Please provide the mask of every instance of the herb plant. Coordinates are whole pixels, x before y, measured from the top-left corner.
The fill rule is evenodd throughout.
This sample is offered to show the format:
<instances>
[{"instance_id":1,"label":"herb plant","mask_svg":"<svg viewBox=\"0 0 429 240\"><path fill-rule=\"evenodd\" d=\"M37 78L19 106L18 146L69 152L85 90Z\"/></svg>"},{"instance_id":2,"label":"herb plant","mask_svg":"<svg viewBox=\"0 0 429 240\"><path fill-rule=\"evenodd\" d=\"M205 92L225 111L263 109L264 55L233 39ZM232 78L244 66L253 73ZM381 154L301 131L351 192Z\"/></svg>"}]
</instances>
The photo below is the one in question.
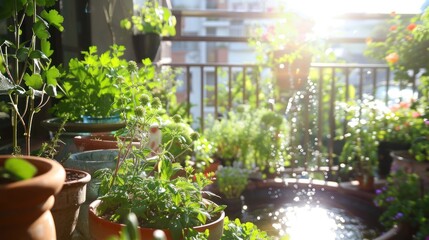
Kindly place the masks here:
<instances>
[{"instance_id":1,"label":"herb plant","mask_svg":"<svg viewBox=\"0 0 429 240\"><path fill-rule=\"evenodd\" d=\"M367 95L363 100L360 100L355 103L350 102L344 105L347 113L346 117L348 122L347 131L343 137L345 143L339 158L341 163L345 164L352 169L355 174L362 176L366 175L373 176L376 167L378 162L377 149L378 143L376 126L378 121L379 121L377 113L378 107L377 102Z\"/></svg>"},{"instance_id":2,"label":"herb plant","mask_svg":"<svg viewBox=\"0 0 429 240\"><path fill-rule=\"evenodd\" d=\"M221 193L228 199L235 199L240 197L242 193L247 187L249 175L250 171L246 169L241 168L238 166L220 166L216 172L217 185Z\"/></svg>"},{"instance_id":3,"label":"herb plant","mask_svg":"<svg viewBox=\"0 0 429 240\"><path fill-rule=\"evenodd\" d=\"M269 240L274 239L268 235L267 232L260 230L257 226L250 222L242 223L241 223L239 219L235 219L234 221L231 220L227 217L225 217L224 222L224 233L221 239L221 240L242 239L252 239L265 240Z\"/></svg>"},{"instance_id":4,"label":"herb plant","mask_svg":"<svg viewBox=\"0 0 429 240\"><path fill-rule=\"evenodd\" d=\"M406 225L416 231L416 239L426 239L429 235L427 231L429 224L429 194L423 192L421 185L422 183L420 178L415 174L406 173L402 171L398 171L387 178L387 185L377 190L376 191L377 195L374 200L375 204L385 209L380 218L381 223L388 228L392 227L395 225Z\"/></svg>"},{"instance_id":5,"label":"herb plant","mask_svg":"<svg viewBox=\"0 0 429 240\"><path fill-rule=\"evenodd\" d=\"M9 103L12 113L12 143L13 151L16 155L21 152L18 142L18 125L22 126L24 130L25 142L26 147L25 154L30 155L31 143L31 134L34 115L39 112L48 102L51 97L55 97L57 94L58 81L62 74L58 68L52 65L50 57L53 53L49 40L50 36L49 27L54 27L60 31L63 30L62 24L63 18L55 9L45 10L55 4L55 0L42 1L30 0L17 1L13 0L5 0L0 2L0 19L10 19L12 23L8 28L13 34L13 40L6 40L0 44L0 94L8 94L10 100ZM23 38L24 19L28 19L33 33L26 39Z\"/></svg>"},{"instance_id":6,"label":"herb plant","mask_svg":"<svg viewBox=\"0 0 429 240\"><path fill-rule=\"evenodd\" d=\"M169 229L174 239L180 239L184 235L193 232L184 230L203 224L216 216L223 208L203 200L203 188L212 182L201 173L193 174L193 167L184 168L175 159L176 155L170 153L168 146L182 137L179 133L172 131L170 140L166 142L156 150L149 145L149 132L153 124L162 125L164 111L158 98L153 98L149 93L145 94L129 91L132 95L125 99L135 108L134 113L125 118L127 125L125 129L120 130L117 134L127 138L118 138L119 153L115 170L105 169L97 171L95 177L101 180L99 192L101 202L97 210L98 216L106 216L110 221L121 222L127 217L128 213L133 212L139 220L139 226L160 229ZM139 140L140 144L137 148L127 139ZM135 65L130 67L130 71L134 72L138 71ZM188 148L192 147L181 143ZM133 102L135 98L139 99Z\"/></svg>"},{"instance_id":7,"label":"herb plant","mask_svg":"<svg viewBox=\"0 0 429 240\"><path fill-rule=\"evenodd\" d=\"M129 62L122 58L125 50L124 46L113 45L110 50L98 55L96 46L91 46L88 51L83 52L84 59L80 60L76 58L70 60L69 67L64 83L65 95L53 108L54 113L58 116L63 117L68 114L70 121L81 120L82 116L103 117L107 117L121 114L122 108L128 112L134 112L134 108L122 103L133 102L137 100L124 101L124 98L129 97L130 93L118 86L133 86L135 91L147 92L151 88L143 85L155 76L155 70L149 59L143 62L144 67L133 73L129 69ZM149 86L156 86L156 82Z\"/></svg>"}]
</instances>

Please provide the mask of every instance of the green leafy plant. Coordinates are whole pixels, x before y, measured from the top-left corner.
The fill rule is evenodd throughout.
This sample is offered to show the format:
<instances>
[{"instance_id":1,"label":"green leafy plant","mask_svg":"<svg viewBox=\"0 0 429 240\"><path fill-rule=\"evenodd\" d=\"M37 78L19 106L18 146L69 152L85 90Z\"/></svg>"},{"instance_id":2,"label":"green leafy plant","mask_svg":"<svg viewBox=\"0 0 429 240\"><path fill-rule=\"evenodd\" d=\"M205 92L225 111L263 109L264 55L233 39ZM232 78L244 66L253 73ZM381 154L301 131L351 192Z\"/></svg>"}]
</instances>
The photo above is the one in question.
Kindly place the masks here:
<instances>
[{"instance_id":1,"label":"green leafy plant","mask_svg":"<svg viewBox=\"0 0 429 240\"><path fill-rule=\"evenodd\" d=\"M134 33L154 33L161 36L175 36L176 32L175 26L176 24L176 19L169 9L165 7L159 5L157 1L148 0L150 1L145 1L143 5L136 7L134 11L134 15L128 18L121 20L121 27L129 30L132 28Z\"/></svg>"},{"instance_id":2,"label":"green leafy plant","mask_svg":"<svg viewBox=\"0 0 429 240\"><path fill-rule=\"evenodd\" d=\"M239 106L235 112L229 112L227 116L218 120L211 118L208 119L206 125L211 127L205 130L204 136L214 144L216 150L214 156L222 161L224 166L229 166L236 162L240 162L244 168L252 169L258 167L260 171L265 171L274 172L278 168L287 164L288 157L286 151L286 125L282 116L268 109L261 108L257 109L252 109L245 106Z\"/></svg>"},{"instance_id":3,"label":"green leafy plant","mask_svg":"<svg viewBox=\"0 0 429 240\"><path fill-rule=\"evenodd\" d=\"M248 239L267 240L273 239L273 238L269 236L266 232L261 230L254 224L250 222L240 223L242 222L238 219L233 220L235 221L230 220L228 217L225 217L224 222L224 232L222 237L221 240L229 240L233 239L242 240Z\"/></svg>"},{"instance_id":4,"label":"green leafy plant","mask_svg":"<svg viewBox=\"0 0 429 240\"><path fill-rule=\"evenodd\" d=\"M359 100L356 102L349 102L342 105L347 113L346 119L348 120L347 131L342 138L346 141L340 155L340 163L347 165L346 169L350 169L357 175L361 176L366 175L373 176L376 167L378 162L377 149L378 144L377 133L377 124L380 120L377 112L379 108L378 102L373 100L372 97L366 96L363 100Z\"/></svg>"},{"instance_id":5,"label":"green leafy plant","mask_svg":"<svg viewBox=\"0 0 429 240\"><path fill-rule=\"evenodd\" d=\"M156 81L146 85L155 75L155 69L152 65L151 61L147 59L143 63L143 67L137 71L132 73L129 69L130 63L122 58L125 50L124 46L113 45L111 49L100 55L97 54L97 46L91 46L88 51L82 52L84 58L80 60L76 58L71 59L64 83L65 95L58 103L53 106L53 112L58 116L63 117L67 114L71 121L81 120L82 116L103 117L108 117L120 114L123 109L128 113L134 112L134 108L122 103L136 102L136 99L125 100L133 95L125 89L133 91L139 91L145 93L158 86ZM127 88L126 89L122 86L131 86L135 89ZM124 88L119 87L120 85Z\"/></svg>"},{"instance_id":6,"label":"green leafy plant","mask_svg":"<svg viewBox=\"0 0 429 240\"><path fill-rule=\"evenodd\" d=\"M375 59L387 62L394 73L395 80L402 81L412 81L414 75L419 73L423 69L427 69L427 62L429 59L427 52L429 45L429 40L418 36L419 32L425 29L429 24L428 12L426 10L425 13L416 16L412 18L405 18L400 15L393 13L391 19L388 20L384 34L387 38L383 41L368 41L367 49L364 54ZM409 75L409 71L414 72ZM429 73L426 71L425 76Z\"/></svg>"},{"instance_id":7,"label":"green leafy plant","mask_svg":"<svg viewBox=\"0 0 429 240\"><path fill-rule=\"evenodd\" d=\"M239 198L247 186L250 171L246 169L241 168L238 166L220 166L216 172L216 176L217 182L216 182L220 192L228 199L234 199Z\"/></svg>"},{"instance_id":8,"label":"green leafy plant","mask_svg":"<svg viewBox=\"0 0 429 240\"><path fill-rule=\"evenodd\" d=\"M133 212L139 220L139 226L160 229L169 229L175 239L179 239L186 234L193 234L192 231L184 231L190 228L201 225L214 218L224 208L203 200L203 188L212 182L201 173L195 175L192 167L184 167L175 159L176 155L169 152L169 146L181 138L180 134L172 131L170 140L161 145L159 149L152 149L149 143L149 133L153 124L162 125L164 111L159 99L148 94L140 94L135 92L139 97L137 102L131 101L135 108L135 115L128 115L126 119L127 127L119 131L117 136L128 136L124 138L118 138L119 153L115 170L105 169L97 171L95 177L101 180L99 193L101 202L97 210L98 216L104 216L111 221L120 222L126 218L128 213ZM138 140L140 145L135 148L129 139Z\"/></svg>"},{"instance_id":9,"label":"green leafy plant","mask_svg":"<svg viewBox=\"0 0 429 240\"><path fill-rule=\"evenodd\" d=\"M31 138L32 126L34 115L40 111L48 102L50 98L57 95L58 80L62 75L59 69L51 64L52 60L50 58L53 53L49 40L50 36L49 27L54 27L60 31L63 30L62 24L63 18L55 9L46 10L55 4L55 0L44 1L28 0L21 1L9 0L5 0L0 3L0 20L5 19L10 19L12 24L8 28L13 34L13 39L2 42L0 46L0 94L9 94L9 105L12 111L11 117L12 119L13 135L12 140L13 152L17 154L22 151L18 145L18 125L23 126L26 146L25 153L29 156L31 147ZM27 40L23 38L22 34L24 26L24 19L28 18L32 31Z\"/></svg>"},{"instance_id":10,"label":"green leafy plant","mask_svg":"<svg viewBox=\"0 0 429 240\"><path fill-rule=\"evenodd\" d=\"M421 186L421 179L415 174L406 173L402 171L399 171L388 177L386 186L376 190L377 195L374 200L375 204L383 208L384 211L380 218L381 223L389 229L395 225L405 225L415 231L415 239L425 239L429 236L427 231L427 227L429 224L429 195L424 193Z\"/></svg>"},{"instance_id":11,"label":"green leafy plant","mask_svg":"<svg viewBox=\"0 0 429 240\"><path fill-rule=\"evenodd\" d=\"M382 122L378 123L379 130L377 136L380 141L395 142L410 143L412 140L412 135L411 133L416 124L420 121L420 113L412 108L412 103L408 102L401 102L394 105L389 108L380 108L379 111L381 114Z\"/></svg>"}]
</instances>

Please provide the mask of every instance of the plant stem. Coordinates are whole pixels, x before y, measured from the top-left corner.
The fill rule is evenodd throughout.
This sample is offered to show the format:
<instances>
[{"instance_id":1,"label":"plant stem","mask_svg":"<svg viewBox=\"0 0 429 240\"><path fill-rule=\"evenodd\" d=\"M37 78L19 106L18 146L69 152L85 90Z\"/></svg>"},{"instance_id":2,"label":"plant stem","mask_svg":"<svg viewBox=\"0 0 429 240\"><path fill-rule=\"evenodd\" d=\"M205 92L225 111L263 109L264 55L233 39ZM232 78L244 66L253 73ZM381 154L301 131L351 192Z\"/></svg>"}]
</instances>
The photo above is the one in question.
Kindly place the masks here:
<instances>
[{"instance_id":1,"label":"plant stem","mask_svg":"<svg viewBox=\"0 0 429 240\"><path fill-rule=\"evenodd\" d=\"M17 154L19 153L18 142L18 111L17 107L13 107L15 108L12 108L12 140L13 154ZM20 38L19 34L20 30L20 25L17 24L18 18L17 2L15 0L14 2L15 6L14 7L15 12L14 13L14 17L13 17L15 29L14 30L16 47L20 45ZM18 84L19 78L19 62L17 58L15 60L15 75L13 79L15 84ZM16 106L18 105L18 95L13 93L12 97L13 101L12 103Z\"/></svg>"}]
</instances>

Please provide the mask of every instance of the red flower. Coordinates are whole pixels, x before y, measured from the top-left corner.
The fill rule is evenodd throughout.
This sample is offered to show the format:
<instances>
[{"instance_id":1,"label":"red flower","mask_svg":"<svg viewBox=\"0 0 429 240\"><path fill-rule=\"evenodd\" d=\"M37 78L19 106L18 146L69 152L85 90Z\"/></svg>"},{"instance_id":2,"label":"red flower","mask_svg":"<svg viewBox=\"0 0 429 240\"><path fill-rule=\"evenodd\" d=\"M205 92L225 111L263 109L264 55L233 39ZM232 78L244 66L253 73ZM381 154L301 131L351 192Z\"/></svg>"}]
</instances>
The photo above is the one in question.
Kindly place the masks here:
<instances>
[{"instance_id":1,"label":"red flower","mask_svg":"<svg viewBox=\"0 0 429 240\"><path fill-rule=\"evenodd\" d=\"M412 116L413 118L417 118L421 116L422 115L418 112L412 112Z\"/></svg>"},{"instance_id":2,"label":"red flower","mask_svg":"<svg viewBox=\"0 0 429 240\"><path fill-rule=\"evenodd\" d=\"M407 30L412 31L418 26L414 23L410 23L407 27Z\"/></svg>"},{"instance_id":3,"label":"red flower","mask_svg":"<svg viewBox=\"0 0 429 240\"><path fill-rule=\"evenodd\" d=\"M389 29L391 31L396 31L397 30L397 26L396 25L392 25Z\"/></svg>"},{"instance_id":4,"label":"red flower","mask_svg":"<svg viewBox=\"0 0 429 240\"><path fill-rule=\"evenodd\" d=\"M393 53L391 53L385 57L386 61L389 63L393 64L399 61L399 55L395 52Z\"/></svg>"},{"instance_id":5,"label":"red flower","mask_svg":"<svg viewBox=\"0 0 429 240\"><path fill-rule=\"evenodd\" d=\"M400 107L403 108L409 108L411 104L408 102L400 102Z\"/></svg>"}]
</instances>

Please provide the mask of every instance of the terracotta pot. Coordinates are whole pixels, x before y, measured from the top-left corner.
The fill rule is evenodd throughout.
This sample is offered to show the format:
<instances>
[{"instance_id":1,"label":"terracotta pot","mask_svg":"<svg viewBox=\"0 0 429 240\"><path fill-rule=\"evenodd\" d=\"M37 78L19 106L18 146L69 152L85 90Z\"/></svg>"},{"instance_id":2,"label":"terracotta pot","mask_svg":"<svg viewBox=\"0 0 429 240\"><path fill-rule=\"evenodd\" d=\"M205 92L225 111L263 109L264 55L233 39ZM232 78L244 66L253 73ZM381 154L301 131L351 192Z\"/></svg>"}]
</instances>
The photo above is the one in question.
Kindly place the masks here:
<instances>
[{"instance_id":1,"label":"terracotta pot","mask_svg":"<svg viewBox=\"0 0 429 240\"><path fill-rule=\"evenodd\" d=\"M92 174L96 171L103 168L107 168L114 169L116 165L116 158L118 154L118 150L95 150L91 151L88 151L71 154L69 158L63 163L64 167L69 168L78 169L87 173ZM91 179L86 186L86 201L82 204L76 229L85 239L89 239L88 220L88 208L90 203L95 200L98 196L98 191L99 181L96 179Z\"/></svg>"},{"instance_id":2,"label":"terracotta pot","mask_svg":"<svg viewBox=\"0 0 429 240\"><path fill-rule=\"evenodd\" d=\"M360 190L367 191L374 191L374 176L370 175L361 175L356 177L359 183L358 187Z\"/></svg>"},{"instance_id":3,"label":"terracotta pot","mask_svg":"<svg viewBox=\"0 0 429 240\"><path fill-rule=\"evenodd\" d=\"M54 219L56 230L57 235L57 239L66 240L71 238L76 226L78 219L80 207L86 200L86 184L91 180L91 175L83 171L72 169L66 169L66 173L67 177L62 189L59 194L55 196L55 203L51 211ZM75 175L78 179L73 179Z\"/></svg>"},{"instance_id":4,"label":"terracotta pot","mask_svg":"<svg viewBox=\"0 0 429 240\"><path fill-rule=\"evenodd\" d=\"M392 142L380 141L378 148L378 173L380 178L383 179L387 178L387 176L389 176L392 163L393 159L390 154L391 151L406 150L410 149L410 145L409 143L397 142Z\"/></svg>"},{"instance_id":5,"label":"terracotta pot","mask_svg":"<svg viewBox=\"0 0 429 240\"><path fill-rule=\"evenodd\" d=\"M79 151L89 151L93 150L112 149L118 149L117 140L115 136L111 135L92 135L90 136L75 136L74 138L74 142L76 146ZM133 146L138 146L141 144L137 141L133 142Z\"/></svg>"},{"instance_id":6,"label":"terracotta pot","mask_svg":"<svg viewBox=\"0 0 429 240\"><path fill-rule=\"evenodd\" d=\"M307 84L312 55L310 53L304 52L300 58L295 59L292 63L284 62L280 63L274 67L274 72L277 82L278 88L282 91L293 90L291 91L303 90ZM280 59L294 51L293 47L292 49L278 50L274 51L273 55L275 59Z\"/></svg>"},{"instance_id":7,"label":"terracotta pot","mask_svg":"<svg viewBox=\"0 0 429 240\"><path fill-rule=\"evenodd\" d=\"M393 159L391 169L391 173L395 173L396 171L401 170L408 173L416 173L423 181L423 182L425 189L429 189L429 162L422 162L415 160L415 159L412 155L407 152L409 151L391 151L391 155Z\"/></svg>"},{"instance_id":8,"label":"terracotta pot","mask_svg":"<svg viewBox=\"0 0 429 240\"><path fill-rule=\"evenodd\" d=\"M65 177L65 170L58 162L44 158L29 156L20 156L31 162L38 170L37 175L31 179L5 184L0 184L0 234L2 239L26 239L45 240L56 239L56 235L54 223L52 215L50 211L54 204L54 195L60 191L64 183ZM6 155L0 155L0 165L4 164L5 160L14 156Z\"/></svg>"},{"instance_id":9,"label":"terracotta pot","mask_svg":"<svg viewBox=\"0 0 429 240\"><path fill-rule=\"evenodd\" d=\"M90 230L91 238L95 240L104 240L111 236L118 236L124 225L116 223L109 221L97 216L95 212L97 208L101 201L97 200L90 204L89 209L89 226ZM222 212L221 216L215 221L205 225L194 227L195 231L202 232L209 230L209 240L219 240L223 233L223 225L225 214L226 213ZM139 228L140 235L142 240L153 239L153 234L156 229L148 228ZM168 240L172 240L173 239L169 230L163 229L164 232Z\"/></svg>"}]
</instances>

